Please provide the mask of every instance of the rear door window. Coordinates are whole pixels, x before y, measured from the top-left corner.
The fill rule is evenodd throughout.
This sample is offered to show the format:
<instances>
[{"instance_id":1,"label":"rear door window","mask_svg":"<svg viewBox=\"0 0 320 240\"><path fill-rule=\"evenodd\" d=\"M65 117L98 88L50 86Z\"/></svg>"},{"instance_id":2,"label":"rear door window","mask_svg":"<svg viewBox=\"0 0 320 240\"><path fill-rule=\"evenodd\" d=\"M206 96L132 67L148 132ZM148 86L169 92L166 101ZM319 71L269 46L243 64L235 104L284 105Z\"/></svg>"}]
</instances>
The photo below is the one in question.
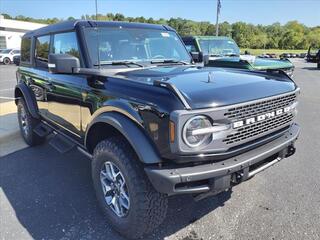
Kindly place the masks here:
<instances>
[{"instance_id":1,"label":"rear door window","mask_svg":"<svg viewBox=\"0 0 320 240\"><path fill-rule=\"evenodd\" d=\"M28 63L30 62L30 58L31 54L30 56L31 46L31 38L23 38L21 44L21 62L25 62Z\"/></svg>"}]
</instances>

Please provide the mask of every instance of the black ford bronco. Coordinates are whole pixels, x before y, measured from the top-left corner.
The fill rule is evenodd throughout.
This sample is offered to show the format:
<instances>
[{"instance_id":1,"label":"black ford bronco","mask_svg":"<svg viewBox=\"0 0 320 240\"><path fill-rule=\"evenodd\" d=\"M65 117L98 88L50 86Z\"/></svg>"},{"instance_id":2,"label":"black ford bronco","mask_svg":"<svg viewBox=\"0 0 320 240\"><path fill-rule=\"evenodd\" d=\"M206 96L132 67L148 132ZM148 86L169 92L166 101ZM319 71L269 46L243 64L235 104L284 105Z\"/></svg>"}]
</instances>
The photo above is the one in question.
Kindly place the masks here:
<instances>
[{"instance_id":1,"label":"black ford bronco","mask_svg":"<svg viewBox=\"0 0 320 240\"><path fill-rule=\"evenodd\" d=\"M17 84L15 92L20 127L23 138L31 146L42 143L46 138L54 148L63 153L75 148L92 159L92 178L98 201L110 225L123 235L130 238L138 238L150 232L160 224L166 216L168 196L179 194L192 194L196 200L220 193L250 178L295 152L294 144L299 134L299 126L294 123L299 89L285 73L267 73L233 69L209 68L193 65L196 56L191 56L176 31L167 26L134 23L83 21L70 21L48 26L25 34L22 40L20 66L17 72Z\"/></svg>"}]
</instances>

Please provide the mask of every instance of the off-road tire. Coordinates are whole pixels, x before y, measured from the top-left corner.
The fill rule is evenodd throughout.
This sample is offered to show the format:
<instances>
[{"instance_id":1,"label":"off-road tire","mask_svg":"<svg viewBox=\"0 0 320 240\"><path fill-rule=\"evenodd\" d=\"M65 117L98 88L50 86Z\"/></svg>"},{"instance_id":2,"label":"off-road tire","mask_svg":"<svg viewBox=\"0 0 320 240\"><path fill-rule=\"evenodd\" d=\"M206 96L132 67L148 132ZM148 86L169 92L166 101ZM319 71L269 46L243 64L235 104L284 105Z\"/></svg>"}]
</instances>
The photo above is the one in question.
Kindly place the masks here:
<instances>
[{"instance_id":1,"label":"off-road tire","mask_svg":"<svg viewBox=\"0 0 320 240\"><path fill-rule=\"evenodd\" d=\"M11 60L10 59L6 57L6 58L3 59L3 64L6 65L7 65L11 64Z\"/></svg>"},{"instance_id":2,"label":"off-road tire","mask_svg":"<svg viewBox=\"0 0 320 240\"><path fill-rule=\"evenodd\" d=\"M137 239L149 233L162 223L166 216L168 201L167 196L156 191L149 181L135 153L125 140L119 137L112 137L100 142L94 149L92 164L92 177L94 186L99 204L105 216L108 223L118 232L122 235L130 239ZM130 200L130 207L126 216L122 217L118 217L107 204L105 200L100 179L100 172L103 165L107 161L111 162L117 166L124 176L128 189Z\"/></svg>"},{"instance_id":3,"label":"off-road tire","mask_svg":"<svg viewBox=\"0 0 320 240\"><path fill-rule=\"evenodd\" d=\"M18 121L20 129L20 132L24 140L29 146L33 146L38 145L44 142L45 139L39 136L32 130L41 122L37 119L32 117L26 105L25 100L22 98L18 100L17 109Z\"/></svg>"}]
</instances>

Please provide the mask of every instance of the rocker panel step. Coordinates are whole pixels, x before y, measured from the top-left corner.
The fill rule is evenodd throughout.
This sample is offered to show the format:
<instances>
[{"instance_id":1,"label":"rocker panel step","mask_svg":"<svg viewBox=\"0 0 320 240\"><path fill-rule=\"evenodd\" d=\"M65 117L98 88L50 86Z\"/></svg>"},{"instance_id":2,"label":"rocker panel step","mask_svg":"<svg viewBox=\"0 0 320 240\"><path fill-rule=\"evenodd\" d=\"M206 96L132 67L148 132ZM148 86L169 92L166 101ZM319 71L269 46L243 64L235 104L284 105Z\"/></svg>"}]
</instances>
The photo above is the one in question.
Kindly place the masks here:
<instances>
[{"instance_id":1,"label":"rocker panel step","mask_svg":"<svg viewBox=\"0 0 320 240\"><path fill-rule=\"evenodd\" d=\"M35 127L33 131L34 131L34 134L35 132L38 136L43 138L47 136L53 132L53 129L46 125L42 123L39 124Z\"/></svg>"},{"instance_id":2,"label":"rocker panel step","mask_svg":"<svg viewBox=\"0 0 320 240\"><path fill-rule=\"evenodd\" d=\"M55 149L59 152L63 154L64 153L66 153L73 149L76 145L65 137L59 134L57 134L50 140L49 144Z\"/></svg>"}]
</instances>

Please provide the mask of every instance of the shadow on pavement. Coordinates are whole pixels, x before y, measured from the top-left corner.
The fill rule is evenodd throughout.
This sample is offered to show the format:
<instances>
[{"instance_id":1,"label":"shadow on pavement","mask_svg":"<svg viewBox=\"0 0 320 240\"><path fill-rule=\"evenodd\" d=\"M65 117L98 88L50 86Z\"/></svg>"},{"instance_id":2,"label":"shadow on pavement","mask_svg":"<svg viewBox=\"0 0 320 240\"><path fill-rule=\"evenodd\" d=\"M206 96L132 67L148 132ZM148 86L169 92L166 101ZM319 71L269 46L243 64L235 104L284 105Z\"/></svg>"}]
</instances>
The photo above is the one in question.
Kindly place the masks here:
<instances>
[{"instance_id":1,"label":"shadow on pavement","mask_svg":"<svg viewBox=\"0 0 320 240\"><path fill-rule=\"evenodd\" d=\"M92 186L90 172L90 161L76 150L64 155L59 154L48 145L33 148L28 148L0 158L0 187L9 201L0 203L0 213L4 215L5 221L0 227L0 231L4 233L4 239L26 239L25 235L19 237L19 224L16 224L16 217L33 239L123 239L106 224L97 204ZM147 239L161 239L174 233L224 204L231 196L231 191L223 193L216 197L209 198L196 203L190 196L177 196L170 199L169 204L168 217L158 230L151 234Z\"/></svg>"},{"instance_id":2,"label":"shadow on pavement","mask_svg":"<svg viewBox=\"0 0 320 240\"><path fill-rule=\"evenodd\" d=\"M308 70L316 70L320 71L320 69L315 66L316 67L304 67L301 69Z\"/></svg>"}]
</instances>

